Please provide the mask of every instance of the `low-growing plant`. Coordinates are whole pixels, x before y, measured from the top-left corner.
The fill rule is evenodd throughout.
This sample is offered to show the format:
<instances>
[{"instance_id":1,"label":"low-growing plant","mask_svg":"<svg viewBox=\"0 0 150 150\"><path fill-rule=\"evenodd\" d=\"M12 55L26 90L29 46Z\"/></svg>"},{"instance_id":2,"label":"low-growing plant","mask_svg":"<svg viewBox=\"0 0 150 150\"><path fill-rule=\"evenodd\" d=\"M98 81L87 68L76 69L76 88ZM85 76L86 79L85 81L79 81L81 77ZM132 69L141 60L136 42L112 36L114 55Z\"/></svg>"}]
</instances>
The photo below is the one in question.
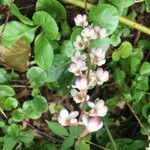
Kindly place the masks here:
<instances>
[{"instance_id":1,"label":"low-growing plant","mask_svg":"<svg viewBox=\"0 0 150 150\"><path fill-rule=\"evenodd\" d=\"M0 149L6 150L19 149L29 149L52 150L61 149L65 150L69 149L82 150L96 149L113 150L126 150L130 149L135 150L149 150L150 146L150 118L149 81L150 71L149 52L150 46L149 41L150 29L136 22L138 15L134 6L139 6L140 12L147 14L150 12L150 4L148 0L89 0L90 4L86 1L64 0L59 1L55 0L37 0L34 12L30 14L31 18L22 14L15 1L11 0L0 0L1 7L7 9L6 19L0 26L1 37L0 50L0 63L2 66L0 69L0 134ZM81 12L76 8L66 4L71 4L85 9ZM136 34L133 28L138 30ZM71 11L74 15L70 15ZM74 10L77 9L77 14ZM131 38L135 36L134 40Z\"/></svg>"}]
</instances>

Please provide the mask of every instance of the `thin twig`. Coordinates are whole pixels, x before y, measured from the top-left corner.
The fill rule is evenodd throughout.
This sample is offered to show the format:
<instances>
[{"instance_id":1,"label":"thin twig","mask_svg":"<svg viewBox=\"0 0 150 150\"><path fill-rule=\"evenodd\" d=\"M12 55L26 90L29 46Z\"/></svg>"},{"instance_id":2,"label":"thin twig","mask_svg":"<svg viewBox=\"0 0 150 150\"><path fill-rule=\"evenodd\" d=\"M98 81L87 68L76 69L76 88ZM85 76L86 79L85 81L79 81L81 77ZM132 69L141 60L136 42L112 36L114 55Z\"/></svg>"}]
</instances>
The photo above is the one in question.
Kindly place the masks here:
<instances>
[{"instance_id":1,"label":"thin twig","mask_svg":"<svg viewBox=\"0 0 150 150\"><path fill-rule=\"evenodd\" d=\"M147 133L148 137L149 135L147 130L138 117L135 112L132 108L128 102L126 102L127 105L131 111L138 122L141 128L145 129L143 130Z\"/></svg>"},{"instance_id":2,"label":"thin twig","mask_svg":"<svg viewBox=\"0 0 150 150\"><path fill-rule=\"evenodd\" d=\"M107 132L109 138L111 142L114 149L115 150L117 150L117 147L115 142L111 134L111 132L110 132L108 127L104 119L104 125Z\"/></svg>"}]
</instances>

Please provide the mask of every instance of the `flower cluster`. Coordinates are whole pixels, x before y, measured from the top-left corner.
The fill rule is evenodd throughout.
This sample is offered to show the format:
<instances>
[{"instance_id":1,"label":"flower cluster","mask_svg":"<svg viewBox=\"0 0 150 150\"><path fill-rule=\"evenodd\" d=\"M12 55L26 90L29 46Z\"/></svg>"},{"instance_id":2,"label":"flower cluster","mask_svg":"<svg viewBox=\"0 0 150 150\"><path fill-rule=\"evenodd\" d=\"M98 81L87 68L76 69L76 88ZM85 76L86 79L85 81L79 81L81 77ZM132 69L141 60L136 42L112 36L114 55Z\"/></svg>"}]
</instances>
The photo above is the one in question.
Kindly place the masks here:
<instances>
[{"instance_id":1,"label":"flower cluster","mask_svg":"<svg viewBox=\"0 0 150 150\"><path fill-rule=\"evenodd\" d=\"M103 122L98 118L100 117L104 117L108 111L108 107L107 107L102 99L96 99L96 102L94 103L90 101L90 97L87 93L88 89L90 89L96 86L97 85L101 85L109 79L109 75L108 71L102 70L104 69L100 67L106 62L105 57L105 52L102 48L98 48L94 47L90 48L90 41L99 38L103 38L107 36L106 29L102 28L98 26L89 25L87 21L87 16L78 14L74 19L75 22L77 26L80 26L84 29L81 31L81 35L76 36L76 41L74 42L74 46L76 50L73 57L71 59L72 62L69 67L68 70L76 76L75 84L73 86L72 84L71 94L73 98L73 100L77 103L84 103L87 101L88 106L92 109L91 110L87 112L85 109L82 115L82 121L79 122L76 118L79 114L79 112L78 111L74 111L69 114L69 113L65 108L61 110L58 118L58 122L63 126L76 125L78 124L83 125L87 128L86 129L83 133L82 136L92 132L97 131L101 128L103 127ZM85 51L86 49L90 49L90 53ZM98 68L96 69L90 69L92 68ZM92 65L96 67L91 67ZM90 62L90 67L89 64L89 60Z\"/></svg>"}]
</instances>

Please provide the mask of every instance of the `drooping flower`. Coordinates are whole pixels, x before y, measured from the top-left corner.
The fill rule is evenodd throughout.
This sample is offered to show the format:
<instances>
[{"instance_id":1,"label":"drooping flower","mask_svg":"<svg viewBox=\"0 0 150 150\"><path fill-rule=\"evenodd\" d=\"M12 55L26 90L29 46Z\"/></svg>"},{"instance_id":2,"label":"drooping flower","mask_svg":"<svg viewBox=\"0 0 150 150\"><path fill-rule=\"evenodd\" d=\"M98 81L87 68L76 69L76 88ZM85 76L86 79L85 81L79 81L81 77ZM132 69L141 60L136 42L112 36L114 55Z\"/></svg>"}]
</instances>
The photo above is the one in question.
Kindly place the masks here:
<instances>
[{"instance_id":1,"label":"drooping flower","mask_svg":"<svg viewBox=\"0 0 150 150\"><path fill-rule=\"evenodd\" d=\"M104 71L102 68L98 68L96 72L97 84L100 85L101 85L109 79L109 75L108 71Z\"/></svg>"},{"instance_id":2,"label":"drooping flower","mask_svg":"<svg viewBox=\"0 0 150 150\"><path fill-rule=\"evenodd\" d=\"M74 63L70 64L70 65L68 69L70 72L74 73L75 76L78 76L82 74L82 70L83 71L87 70L87 67L85 62L83 61L78 61L78 63Z\"/></svg>"},{"instance_id":3,"label":"drooping flower","mask_svg":"<svg viewBox=\"0 0 150 150\"><path fill-rule=\"evenodd\" d=\"M82 91L84 91L88 89L88 84L87 79L83 77L80 77L76 79L75 83L76 84L71 87L76 88Z\"/></svg>"},{"instance_id":4,"label":"drooping flower","mask_svg":"<svg viewBox=\"0 0 150 150\"><path fill-rule=\"evenodd\" d=\"M87 57L86 54L82 54L81 56L81 54L78 50L77 52L75 52L74 56L71 58L72 62L77 63L85 61Z\"/></svg>"},{"instance_id":5,"label":"drooping flower","mask_svg":"<svg viewBox=\"0 0 150 150\"><path fill-rule=\"evenodd\" d=\"M69 114L68 110L64 108L60 111L60 113L58 117L58 121L62 126L66 126L73 125L77 123L77 119L76 118L79 114L79 112L78 111L74 111Z\"/></svg>"},{"instance_id":6,"label":"drooping flower","mask_svg":"<svg viewBox=\"0 0 150 150\"><path fill-rule=\"evenodd\" d=\"M81 36L78 35L76 38L76 41L74 42L74 46L76 50L83 50L85 48L85 44L82 39Z\"/></svg>"},{"instance_id":7,"label":"drooping flower","mask_svg":"<svg viewBox=\"0 0 150 150\"><path fill-rule=\"evenodd\" d=\"M95 86L97 81L96 80L96 74L91 70L90 69L89 76L89 81L88 86L91 87ZM86 73L87 75L87 72Z\"/></svg>"},{"instance_id":8,"label":"drooping flower","mask_svg":"<svg viewBox=\"0 0 150 150\"><path fill-rule=\"evenodd\" d=\"M99 48L92 48L91 52L92 51L91 55L90 53L91 58L91 62L94 64L98 65L99 66L103 66L101 65L105 64L106 60L105 59L105 51L103 49Z\"/></svg>"},{"instance_id":9,"label":"drooping flower","mask_svg":"<svg viewBox=\"0 0 150 150\"><path fill-rule=\"evenodd\" d=\"M84 114L83 113L82 118L83 125L85 125L87 132L87 134L93 132L97 131L103 127L103 122L97 117L95 117L88 119L88 116Z\"/></svg>"},{"instance_id":10,"label":"drooping flower","mask_svg":"<svg viewBox=\"0 0 150 150\"><path fill-rule=\"evenodd\" d=\"M80 26L84 27L88 25L87 18L87 16L85 15L78 14L74 19L76 26Z\"/></svg>"},{"instance_id":11,"label":"drooping flower","mask_svg":"<svg viewBox=\"0 0 150 150\"><path fill-rule=\"evenodd\" d=\"M87 27L82 30L81 35L82 35L85 42L87 42L93 39L96 39L97 37L97 35L93 27L92 26L88 26L90 27Z\"/></svg>"},{"instance_id":12,"label":"drooping flower","mask_svg":"<svg viewBox=\"0 0 150 150\"><path fill-rule=\"evenodd\" d=\"M95 105L94 103L90 101L89 100L88 105L92 108L89 114L91 116L97 116L104 117L107 113L108 109L107 105L106 107L104 101L100 99L100 100L97 101Z\"/></svg>"},{"instance_id":13,"label":"drooping flower","mask_svg":"<svg viewBox=\"0 0 150 150\"><path fill-rule=\"evenodd\" d=\"M76 103L80 103L85 101L85 95L80 91L75 90L77 89L73 89L71 90L71 94L73 98L73 99ZM86 101L87 101L91 98L90 97L88 94L86 97Z\"/></svg>"},{"instance_id":14,"label":"drooping flower","mask_svg":"<svg viewBox=\"0 0 150 150\"><path fill-rule=\"evenodd\" d=\"M97 34L98 37L101 38L105 38L107 36L107 32L105 28L101 28L98 26L94 26L94 29Z\"/></svg>"}]
</instances>

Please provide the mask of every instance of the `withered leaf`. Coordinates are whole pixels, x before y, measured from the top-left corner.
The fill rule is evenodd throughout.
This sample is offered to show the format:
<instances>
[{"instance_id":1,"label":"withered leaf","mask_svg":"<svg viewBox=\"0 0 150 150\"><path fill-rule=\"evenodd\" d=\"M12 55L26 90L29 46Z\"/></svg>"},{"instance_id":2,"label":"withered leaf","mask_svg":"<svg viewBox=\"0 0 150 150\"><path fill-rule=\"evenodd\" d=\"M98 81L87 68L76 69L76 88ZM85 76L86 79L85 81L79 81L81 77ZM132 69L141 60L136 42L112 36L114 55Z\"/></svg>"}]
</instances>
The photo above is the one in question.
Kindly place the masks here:
<instances>
[{"instance_id":1,"label":"withered leaf","mask_svg":"<svg viewBox=\"0 0 150 150\"><path fill-rule=\"evenodd\" d=\"M6 48L5 46L1 45L0 46L0 64L1 64L7 67L21 72L25 72L27 70L28 66L29 59L30 53L30 45L23 39L18 40L11 48Z\"/></svg>"}]
</instances>

